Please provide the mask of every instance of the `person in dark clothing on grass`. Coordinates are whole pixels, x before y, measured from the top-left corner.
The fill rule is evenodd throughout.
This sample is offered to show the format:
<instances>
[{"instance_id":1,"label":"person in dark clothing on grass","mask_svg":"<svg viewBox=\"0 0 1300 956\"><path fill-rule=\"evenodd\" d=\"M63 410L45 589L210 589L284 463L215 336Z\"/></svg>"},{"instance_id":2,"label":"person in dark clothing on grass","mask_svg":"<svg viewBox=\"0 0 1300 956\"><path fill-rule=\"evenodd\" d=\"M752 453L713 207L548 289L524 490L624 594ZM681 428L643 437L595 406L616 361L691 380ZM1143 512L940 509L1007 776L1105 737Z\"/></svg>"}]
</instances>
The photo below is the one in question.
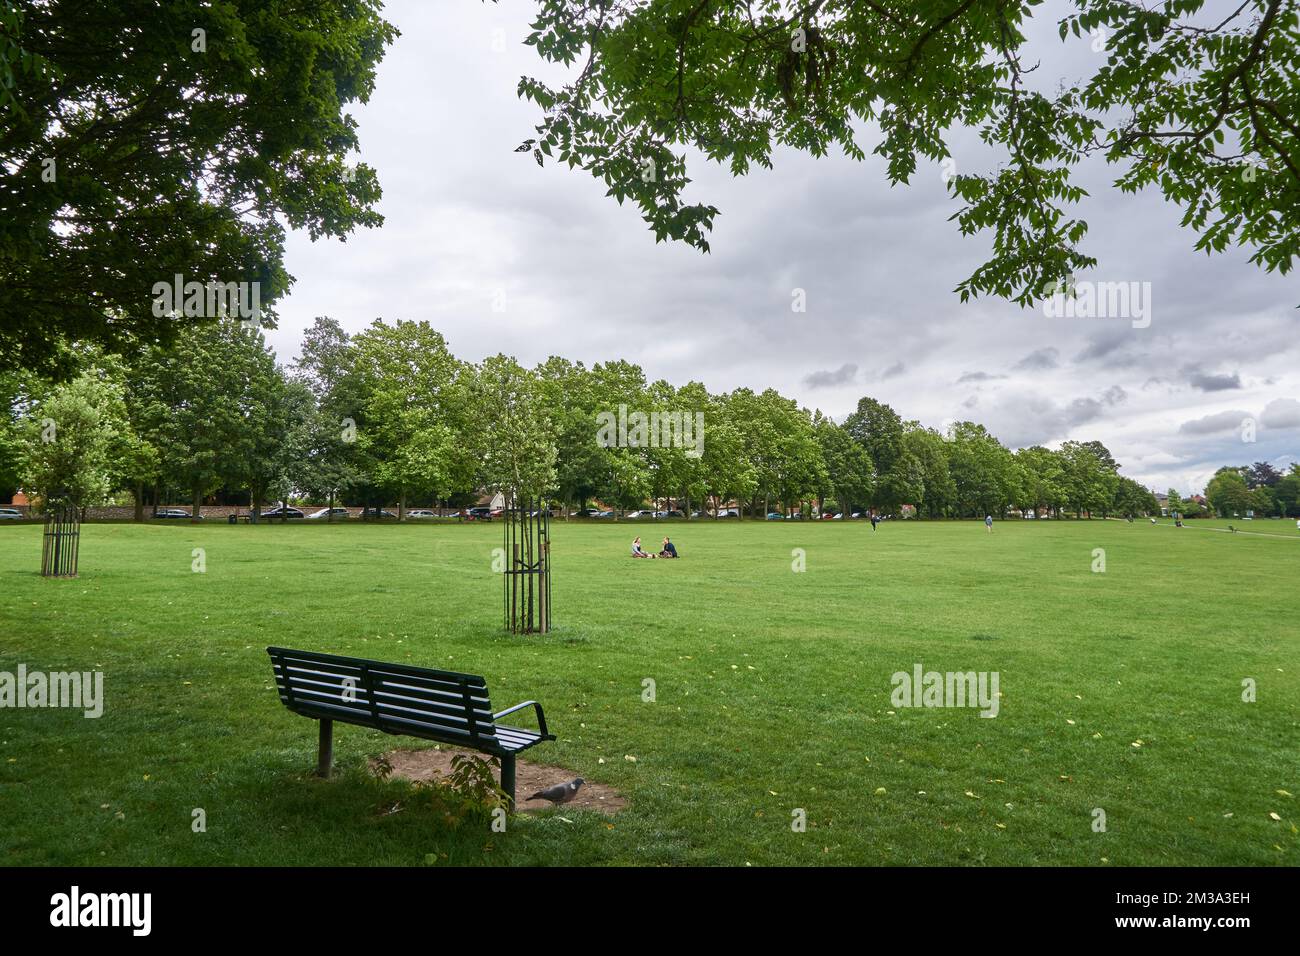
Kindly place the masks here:
<instances>
[{"instance_id":1,"label":"person in dark clothing on grass","mask_svg":"<svg viewBox=\"0 0 1300 956\"><path fill-rule=\"evenodd\" d=\"M662 549L658 556L662 558L677 558L678 554L675 546L667 536L663 540Z\"/></svg>"}]
</instances>

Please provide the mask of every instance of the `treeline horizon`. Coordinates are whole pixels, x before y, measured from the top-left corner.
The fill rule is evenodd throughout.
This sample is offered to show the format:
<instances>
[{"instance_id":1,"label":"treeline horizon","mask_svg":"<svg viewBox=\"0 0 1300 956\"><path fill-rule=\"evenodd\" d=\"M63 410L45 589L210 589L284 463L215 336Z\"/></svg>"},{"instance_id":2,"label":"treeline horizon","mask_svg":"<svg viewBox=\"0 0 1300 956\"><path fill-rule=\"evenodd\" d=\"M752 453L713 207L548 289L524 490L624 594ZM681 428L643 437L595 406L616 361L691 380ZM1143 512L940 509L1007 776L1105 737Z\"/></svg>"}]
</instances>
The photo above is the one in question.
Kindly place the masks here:
<instances>
[{"instance_id":1,"label":"treeline horizon","mask_svg":"<svg viewBox=\"0 0 1300 956\"><path fill-rule=\"evenodd\" d=\"M0 374L7 414L0 422L0 493L21 489L32 496L90 507L131 498L141 519L146 503L177 493L197 510L206 498L245 499L255 513L267 502L304 498L323 503L350 502L372 507L462 507L495 490L576 509L594 500L622 511L669 499L690 508L738 503L747 513L826 511L896 513L906 504L925 518L1001 516L1011 511L1109 517L1160 513L1153 492L1120 472L1120 465L1100 441L1064 441L1058 450L1036 445L1011 451L977 421L954 422L944 433L904 418L890 406L866 395L840 423L770 389L712 393L700 382L648 381L640 366L620 360L584 365L555 355L530 370L504 354L473 363L457 359L428 321L377 321L351 335L333 318L319 317L305 333L300 357L280 365L258 328L226 320L186 326L169 347L147 346L122 356L85 345L67 347L72 376L54 382L28 370ZM1220 468L1206 489L1209 506L1220 513L1293 514L1300 505L1300 467L1285 475L1261 462ZM1192 518L1208 510L1170 488L1167 508ZM609 424L655 413L678 432Z\"/></svg>"}]
</instances>

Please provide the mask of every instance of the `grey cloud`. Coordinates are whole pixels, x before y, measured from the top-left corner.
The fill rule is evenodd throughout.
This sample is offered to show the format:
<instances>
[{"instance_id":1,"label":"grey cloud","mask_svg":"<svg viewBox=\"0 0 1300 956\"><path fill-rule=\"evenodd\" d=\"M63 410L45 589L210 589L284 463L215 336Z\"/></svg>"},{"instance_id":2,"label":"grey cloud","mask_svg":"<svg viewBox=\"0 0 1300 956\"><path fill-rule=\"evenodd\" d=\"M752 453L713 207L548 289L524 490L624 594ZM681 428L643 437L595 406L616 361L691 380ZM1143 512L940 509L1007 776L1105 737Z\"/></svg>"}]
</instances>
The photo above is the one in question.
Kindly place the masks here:
<instances>
[{"instance_id":1,"label":"grey cloud","mask_svg":"<svg viewBox=\"0 0 1300 956\"><path fill-rule=\"evenodd\" d=\"M847 363L836 370L826 370L816 371L806 376L803 381L808 388L815 389L845 385L853 383L856 379L858 368L857 364Z\"/></svg>"},{"instance_id":2,"label":"grey cloud","mask_svg":"<svg viewBox=\"0 0 1300 956\"><path fill-rule=\"evenodd\" d=\"M1095 421L1103 417L1107 410L1126 401L1128 395L1121 386L1111 386L1098 398L1077 398L1062 410L1061 419L1067 426L1072 427Z\"/></svg>"},{"instance_id":3,"label":"grey cloud","mask_svg":"<svg viewBox=\"0 0 1300 956\"><path fill-rule=\"evenodd\" d=\"M1243 420L1251 417L1249 412L1237 410L1231 410L1204 416L1198 419L1183 422L1179 429L1180 433L1192 435L1207 435L1222 434L1240 429Z\"/></svg>"},{"instance_id":4,"label":"grey cloud","mask_svg":"<svg viewBox=\"0 0 1300 956\"><path fill-rule=\"evenodd\" d=\"M982 382L1006 379L1007 376L980 371L964 373L957 381L957 384L976 382Z\"/></svg>"},{"instance_id":5,"label":"grey cloud","mask_svg":"<svg viewBox=\"0 0 1300 956\"><path fill-rule=\"evenodd\" d=\"M1207 392L1241 389L1241 381L1238 373L1208 373L1202 370L1199 365L1187 365L1182 368L1182 373L1192 387Z\"/></svg>"},{"instance_id":6,"label":"grey cloud","mask_svg":"<svg viewBox=\"0 0 1300 956\"><path fill-rule=\"evenodd\" d=\"M1032 351L1013 366L1015 370L1027 371L1048 370L1057 368L1059 364L1059 349L1049 346Z\"/></svg>"},{"instance_id":7,"label":"grey cloud","mask_svg":"<svg viewBox=\"0 0 1300 956\"><path fill-rule=\"evenodd\" d=\"M891 366L880 373L880 377L882 380L896 377L903 374L906 370L906 366L900 361Z\"/></svg>"},{"instance_id":8,"label":"grey cloud","mask_svg":"<svg viewBox=\"0 0 1300 956\"><path fill-rule=\"evenodd\" d=\"M1074 362L1097 362L1110 367L1126 367L1137 363L1138 357L1129 352L1127 347L1131 345L1135 330L1125 327L1106 331L1093 335L1086 346L1076 354Z\"/></svg>"},{"instance_id":9,"label":"grey cloud","mask_svg":"<svg viewBox=\"0 0 1300 956\"><path fill-rule=\"evenodd\" d=\"M1285 429L1300 427L1300 401L1290 398L1280 398L1272 401L1263 409L1260 418L1262 423L1268 428Z\"/></svg>"}]
</instances>

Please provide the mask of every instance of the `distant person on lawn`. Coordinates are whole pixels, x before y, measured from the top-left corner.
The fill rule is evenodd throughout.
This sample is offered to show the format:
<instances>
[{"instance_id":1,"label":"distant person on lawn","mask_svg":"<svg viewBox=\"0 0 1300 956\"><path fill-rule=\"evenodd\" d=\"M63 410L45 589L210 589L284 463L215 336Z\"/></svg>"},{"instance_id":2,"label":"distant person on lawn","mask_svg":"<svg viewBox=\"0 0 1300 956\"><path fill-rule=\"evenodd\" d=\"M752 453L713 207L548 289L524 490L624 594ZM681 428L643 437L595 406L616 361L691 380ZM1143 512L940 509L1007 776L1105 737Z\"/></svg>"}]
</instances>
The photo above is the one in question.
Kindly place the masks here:
<instances>
[{"instance_id":1,"label":"distant person on lawn","mask_svg":"<svg viewBox=\"0 0 1300 956\"><path fill-rule=\"evenodd\" d=\"M658 556L662 558L678 558L678 554L674 544L670 540L667 536L663 540L662 549Z\"/></svg>"},{"instance_id":2,"label":"distant person on lawn","mask_svg":"<svg viewBox=\"0 0 1300 956\"><path fill-rule=\"evenodd\" d=\"M876 531L879 519L873 512L870 517L870 521L874 533Z\"/></svg>"},{"instance_id":3,"label":"distant person on lawn","mask_svg":"<svg viewBox=\"0 0 1300 956\"><path fill-rule=\"evenodd\" d=\"M989 533L992 533L993 529L993 520L991 515L987 515L984 521L986 528Z\"/></svg>"},{"instance_id":4,"label":"distant person on lawn","mask_svg":"<svg viewBox=\"0 0 1300 956\"><path fill-rule=\"evenodd\" d=\"M642 550L641 541L640 537L638 535L632 543L631 554L634 558L648 558L653 557Z\"/></svg>"}]
</instances>

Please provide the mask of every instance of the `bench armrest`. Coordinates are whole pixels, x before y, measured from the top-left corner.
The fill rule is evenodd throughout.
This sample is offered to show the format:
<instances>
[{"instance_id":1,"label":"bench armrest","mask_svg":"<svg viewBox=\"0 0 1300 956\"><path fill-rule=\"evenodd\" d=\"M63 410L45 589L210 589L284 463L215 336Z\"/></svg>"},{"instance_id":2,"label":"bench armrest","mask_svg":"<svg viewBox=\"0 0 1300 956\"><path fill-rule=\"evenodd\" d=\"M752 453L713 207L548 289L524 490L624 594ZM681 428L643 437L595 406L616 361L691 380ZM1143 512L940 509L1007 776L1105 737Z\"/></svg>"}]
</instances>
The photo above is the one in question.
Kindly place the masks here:
<instances>
[{"instance_id":1,"label":"bench armrest","mask_svg":"<svg viewBox=\"0 0 1300 956\"><path fill-rule=\"evenodd\" d=\"M529 700L516 705L493 715L493 719L495 720L530 706L532 706L535 710L540 732L545 736L549 736L543 711L541 706L538 702Z\"/></svg>"}]
</instances>

